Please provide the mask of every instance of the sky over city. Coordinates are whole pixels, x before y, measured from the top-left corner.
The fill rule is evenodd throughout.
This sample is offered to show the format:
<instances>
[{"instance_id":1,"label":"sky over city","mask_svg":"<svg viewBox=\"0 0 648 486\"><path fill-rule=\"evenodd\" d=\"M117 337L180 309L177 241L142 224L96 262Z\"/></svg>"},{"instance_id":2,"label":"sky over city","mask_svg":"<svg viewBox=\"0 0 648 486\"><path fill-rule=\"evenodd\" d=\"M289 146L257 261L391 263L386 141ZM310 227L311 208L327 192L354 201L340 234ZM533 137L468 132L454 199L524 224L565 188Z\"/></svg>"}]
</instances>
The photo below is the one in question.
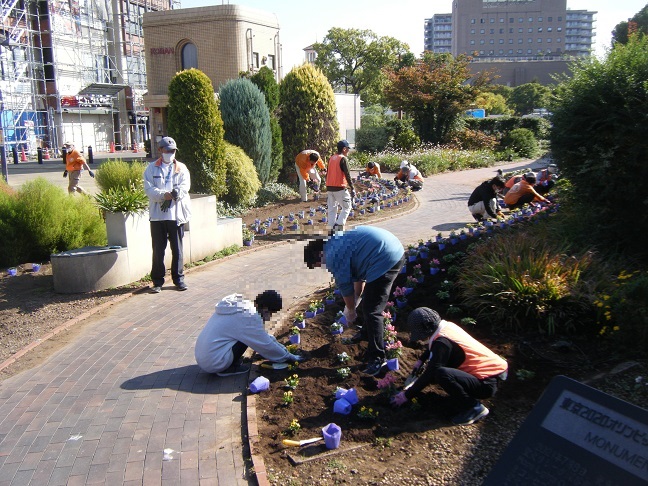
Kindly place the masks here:
<instances>
[{"instance_id":1,"label":"sky over city","mask_svg":"<svg viewBox=\"0 0 648 486\"><path fill-rule=\"evenodd\" d=\"M304 61L304 48L323 39L331 27L369 29L381 36L390 36L408 44L412 52L418 56L423 50L423 32L425 19L439 13L451 13L452 0L433 0L428 2L421 0L401 0L397 1L375 0L328 0L324 2L304 0L240 0L234 1L222 0L181 0L182 7L186 8L225 4L235 4L249 7L275 14L279 22L282 48L284 74ZM611 40L611 32L617 23L631 18L647 4L646 0L567 0L567 8L574 10L588 10L597 12L595 26L596 37L594 46L595 54L599 57L603 56Z\"/></svg>"}]
</instances>

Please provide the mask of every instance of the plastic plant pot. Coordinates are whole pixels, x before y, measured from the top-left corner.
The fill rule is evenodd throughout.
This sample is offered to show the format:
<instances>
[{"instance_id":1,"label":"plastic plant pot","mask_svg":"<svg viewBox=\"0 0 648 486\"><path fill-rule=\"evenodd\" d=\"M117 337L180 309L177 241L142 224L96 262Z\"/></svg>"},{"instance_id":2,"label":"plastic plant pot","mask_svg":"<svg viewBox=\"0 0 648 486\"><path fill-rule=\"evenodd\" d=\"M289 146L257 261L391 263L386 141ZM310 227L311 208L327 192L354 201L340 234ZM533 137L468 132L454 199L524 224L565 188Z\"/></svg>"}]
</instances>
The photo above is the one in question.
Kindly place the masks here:
<instances>
[{"instance_id":1,"label":"plastic plant pot","mask_svg":"<svg viewBox=\"0 0 648 486\"><path fill-rule=\"evenodd\" d=\"M335 299L325 299L325 304L327 305L331 305L335 304Z\"/></svg>"},{"instance_id":2,"label":"plastic plant pot","mask_svg":"<svg viewBox=\"0 0 648 486\"><path fill-rule=\"evenodd\" d=\"M335 398L338 399L342 398L348 391L347 389L341 387L336 389Z\"/></svg>"},{"instance_id":3,"label":"plastic plant pot","mask_svg":"<svg viewBox=\"0 0 648 486\"><path fill-rule=\"evenodd\" d=\"M341 439L341 429L337 424L331 423L322 428L322 432L327 449L336 449L339 447Z\"/></svg>"},{"instance_id":4,"label":"plastic plant pot","mask_svg":"<svg viewBox=\"0 0 648 486\"><path fill-rule=\"evenodd\" d=\"M338 399L334 402L334 413L340 413L338 414L346 415L350 414L351 410L352 410L352 406L346 399L342 398Z\"/></svg>"},{"instance_id":5,"label":"plastic plant pot","mask_svg":"<svg viewBox=\"0 0 648 486\"><path fill-rule=\"evenodd\" d=\"M345 316L343 315L338 319L337 323L338 322L343 325L347 325L347 321Z\"/></svg>"},{"instance_id":6,"label":"plastic plant pot","mask_svg":"<svg viewBox=\"0 0 648 486\"><path fill-rule=\"evenodd\" d=\"M407 272L407 266L405 265L404 264L400 271L400 274L406 274Z\"/></svg>"},{"instance_id":7,"label":"plastic plant pot","mask_svg":"<svg viewBox=\"0 0 648 486\"><path fill-rule=\"evenodd\" d=\"M40 264L34 263L32 265L32 272L38 272L40 270L41 266Z\"/></svg>"},{"instance_id":8,"label":"plastic plant pot","mask_svg":"<svg viewBox=\"0 0 648 486\"><path fill-rule=\"evenodd\" d=\"M303 319L302 321L295 321L293 325L300 329L305 329L306 325L306 323Z\"/></svg>"},{"instance_id":9,"label":"plastic plant pot","mask_svg":"<svg viewBox=\"0 0 648 486\"><path fill-rule=\"evenodd\" d=\"M243 242L244 246L251 246L253 242L253 240L251 239L249 240L244 240Z\"/></svg>"},{"instance_id":10,"label":"plastic plant pot","mask_svg":"<svg viewBox=\"0 0 648 486\"><path fill-rule=\"evenodd\" d=\"M387 366L389 370L394 371L399 370L399 362L398 358L387 359Z\"/></svg>"},{"instance_id":11,"label":"plastic plant pot","mask_svg":"<svg viewBox=\"0 0 648 486\"><path fill-rule=\"evenodd\" d=\"M315 317L315 314L317 314L313 311L305 311L304 316L305 314L305 318L311 318Z\"/></svg>"},{"instance_id":12,"label":"plastic plant pot","mask_svg":"<svg viewBox=\"0 0 648 486\"><path fill-rule=\"evenodd\" d=\"M17 274L17 268L13 267L9 268L8 268L7 272L9 276L16 276Z\"/></svg>"},{"instance_id":13,"label":"plastic plant pot","mask_svg":"<svg viewBox=\"0 0 648 486\"><path fill-rule=\"evenodd\" d=\"M439 273L440 269L436 267L431 267L430 270L430 274L433 275L437 275L435 274Z\"/></svg>"},{"instance_id":14,"label":"plastic plant pot","mask_svg":"<svg viewBox=\"0 0 648 486\"><path fill-rule=\"evenodd\" d=\"M439 243L438 245L438 249L441 251L443 251L444 250L446 245L442 243Z\"/></svg>"},{"instance_id":15,"label":"plastic plant pot","mask_svg":"<svg viewBox=\"0 0 648 486\"><path fill-rule=\"evenodd\" d=\"M403 308L407 305L407 300L405 299L397 299L396 302L397 307L402 309Z\"/></svg>"},{"instance_id":16,"label":"plastic plant pot","mask_svg":"<svg viewBox=\"0 0 648 486\"><path fill-rule=\"evenodd\" d=\"M292 344L300 344L300 334L293 334L289 336L289 339Z\"/></svg>"},{"instance_id":17,"label":"plastic plant pot","mask_svg":"<svg viewBox=\"0 0 648 486\"><path fill-rule=\"evenodd\" d=\"M419 257L422 259L428 259L429 257L429 255L427 251L423 251L419 252Z\"/></svg>"},{"instance_id":18,"label":"plastic plant pot","mask_svg":"<svg viewBox=\"0 0 648 486\"><path fill-rule=\"evenodd\" d=\"M345 400L352 405L358 404L359 400L356 389L354 388L350 388L352 389L347 390L339 397Z\"/></svg>"},{"instance_id":19,"label":"plastic plant pot","mask_svg":"<svg viewBox=\"0 0 648 486\"><path fill-rule=\"evenodd\" d=\"M411 294L414 290L414 288L406 287L404 293L405 291L405 295L407 295Z\"/></svg>"},{"instance_id":20,"label":"plastic plant pot","mask_svg":"<svg viewBox=\"0 0 648 486\"><path fill-rule=\"evenodd\" d=\"M268 390L270 385L269 379L262 376L259 376L250 384L249 388L252 393L258 393L262 391Z\"/></svg>"}]
</instances>

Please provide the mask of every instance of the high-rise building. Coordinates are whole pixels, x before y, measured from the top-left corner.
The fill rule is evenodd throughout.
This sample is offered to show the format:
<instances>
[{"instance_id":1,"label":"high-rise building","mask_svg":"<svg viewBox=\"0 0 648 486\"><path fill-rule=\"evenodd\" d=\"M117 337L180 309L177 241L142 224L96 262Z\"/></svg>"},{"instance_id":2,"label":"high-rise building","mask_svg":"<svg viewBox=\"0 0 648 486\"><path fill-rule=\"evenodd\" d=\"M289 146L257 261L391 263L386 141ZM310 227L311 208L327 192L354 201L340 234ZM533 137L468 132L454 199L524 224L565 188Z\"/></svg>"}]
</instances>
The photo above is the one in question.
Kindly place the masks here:
<instances>
[{"instance_id":1,"label":"high-rise building","mask_svg":"<svg viewBox=\"0 0 648 486\"><path fill-rule=\"evenodd\" d=\"M33 154L40 147L56 148L69 139L79 147L91 146L96 150L107 150L113 146L127 148L148 138L148 113L141 100L147 88L142 21L143 12L175 9L179 6L179 0L114 0L103 2L88 0L3 0L0 28L0 141L8 150L17 147Z\"/></svg>"},{"instance_id":2,"label":"high-rise building","mask_svg":"<svg viewBox=\"0 0 648 486\"><path fill-rule=\"evenodd\" d=\"M554 74L567 72L569 60L590 55L594 34L594 16L596 12L581 10L567 10L567 0L454 0L450 28L452 55L468 54L474 57L473 71L494 68L500 77L499 82L513 86L534 80L550 83ZM436 42L435 17L426 20L425 48L434 52L448 52L444 43ZM446 27L448 14L439 14L439 27ZM446 35L448 31L444 28L442 32Z\"/></svg>"},{"instance_id":3,"label":"high-rise building","mask_svg":"<svg viewBox=\"0 0 648 486\"><path fill-rule=\"evenodd\" d=\"M431 18L425 20L424 35L424 50L439 53L450 53L452 46L452 14L436 14Z\"/></svg>"}]
</instances>

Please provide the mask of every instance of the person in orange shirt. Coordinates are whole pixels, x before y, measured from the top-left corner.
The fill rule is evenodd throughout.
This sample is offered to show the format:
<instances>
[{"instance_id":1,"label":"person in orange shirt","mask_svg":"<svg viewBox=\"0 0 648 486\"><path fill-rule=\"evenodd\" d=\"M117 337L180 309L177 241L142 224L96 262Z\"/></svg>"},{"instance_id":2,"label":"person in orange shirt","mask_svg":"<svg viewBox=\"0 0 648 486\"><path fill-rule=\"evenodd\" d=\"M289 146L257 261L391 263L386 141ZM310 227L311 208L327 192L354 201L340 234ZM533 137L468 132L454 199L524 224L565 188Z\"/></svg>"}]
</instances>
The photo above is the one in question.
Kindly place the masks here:
<instances>
[{"instance_id":1,"label":"person in orange shirt","mask_svg":"<svg viewBox=\"0 0 648 486\"><path fill-rule=\"evenodd\" d=\"M321 178L317 168L325 170L325 166L318 152L314 150L304 150L296 156L295 161L296 170L299 178L299 190L302 202L308 201L307 190L307 183L315 193L314 200L318 199L319 188L321 183Z\"/></svg>"},{"instance_id":2,"label":"person in orange shirt","mask_svg":"<svg viewBox=\"0 0 648 486\"><path fill-rule=\"evenodd\" d=\"M349 144L347 140L340 140L337 145L337 154L331 156L329 160L326 183L327 192L328 222L329 226L333 231L344 230L345 224L352 207L352 201L355 196L354 188L351 176L348 167L348 162L347 155L350 149ZM338 206L340 206L340 211L338 214Z\"/></svg>"},{"instance_id":3,"label":"person in orange shirt","mask_svg":"<svg viewBox=\"0 0 648 486\"><path fill-rule=\"evenodd\" d=\"M85 159L75 147L73 142L65 142L62 147L65 149L65 158L66 168L63 174L63 177L69 177L68 192L71 194L78 192L84 194L88 194L79 184L82 169L88 170L89 175L94 179L94 173L87 164Z\"/></svg>"},{"instance_id":4,"label":"person in orange shirt","mask_svg":"<svg viewBox=\"0 0 648 486\"><path fill-rule=\"evenodd\" d=\"M536 181L536 175L532 172L524 174L521 181L513 185L513 187L508 191L504 197L504 202L508 208L512 210L521 208L525 204L535 201L550 204L548 200L536 192L537 191L533 187Z\"/></svg>"},{"instance_id":5,"label":"person in orange shirt","mask_svg":"<svg viewBox=\"0 0 648 486\"><path fill-rule=\"evenodd\" d=\"M489 411L480 401L495 395L499 381L507 380L508 364L504 359L471 336L459 326L451 322L442 320L437 312L427 307L419 307L409 314L407 321L411 341L428 340L425 351L414 365L413 370L406 382L405 390L391 398L392 405L399 406L414 398L430 384L438 384L456 404L459 411L451 420L456 425L468 425L488 415Z\"/></svg>"},{"instance_id":6,"label":"person in orange shirt","mask_svg":"<svg viewBox=\"0 0 648 486\"><path fill-rule=\"evenodd\" d=\"M365 172L364 171L360 176L367 177L375 176L381 180L382 176L379 163L373 162L368 162Z\"/></svg>"}]
</instances>

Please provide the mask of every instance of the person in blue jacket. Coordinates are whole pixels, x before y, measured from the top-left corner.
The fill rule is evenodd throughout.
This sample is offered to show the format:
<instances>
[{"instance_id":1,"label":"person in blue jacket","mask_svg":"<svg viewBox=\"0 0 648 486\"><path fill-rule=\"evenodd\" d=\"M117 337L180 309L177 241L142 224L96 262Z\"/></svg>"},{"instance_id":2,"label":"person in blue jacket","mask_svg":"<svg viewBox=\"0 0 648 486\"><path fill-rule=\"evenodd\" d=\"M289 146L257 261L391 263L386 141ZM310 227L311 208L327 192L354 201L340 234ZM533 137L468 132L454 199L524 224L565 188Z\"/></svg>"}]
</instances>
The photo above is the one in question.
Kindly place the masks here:
<instances>
[{"instance_id":1,"label":"person in blue jacket","mask_svg":"<svg viewBox=\"0 0 648 486\"><path fill-rule=\"evenodd\" d=\"M382 313L388 300L391 288L404 262L404 249L399 239L387 230L369 226L361 226L349 231L333 233L329 238L312 240L304 248L304 260L309 269L324 266L334 277L345 303L344 315L350 325L356 320L356 308L361 304L368 345L367 355L368 363L364 373L374 376L378 375L385 365L385 353L383 335L383 318Z\"/></svg>"}]
</instances>

